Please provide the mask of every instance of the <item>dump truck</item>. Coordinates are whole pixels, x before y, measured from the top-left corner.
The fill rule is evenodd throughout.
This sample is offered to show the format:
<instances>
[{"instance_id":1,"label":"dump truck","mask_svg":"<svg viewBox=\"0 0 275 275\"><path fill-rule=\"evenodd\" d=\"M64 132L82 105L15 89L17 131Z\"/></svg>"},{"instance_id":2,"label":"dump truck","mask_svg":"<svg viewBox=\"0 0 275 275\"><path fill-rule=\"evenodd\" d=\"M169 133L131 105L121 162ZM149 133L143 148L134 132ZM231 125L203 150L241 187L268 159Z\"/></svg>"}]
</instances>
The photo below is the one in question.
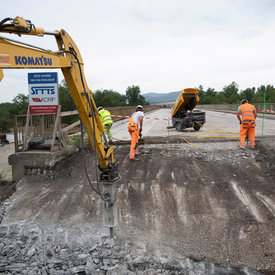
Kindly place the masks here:
<instances>
[{"instance_id":1,"label":"dump truck","mask_svg":"<svg viewBox=\"0 0 275 275\"><path fill-rule=\"evenodd\" d=\"M173 127L175 127L177 131L182 131L187 128L193 128L197 132L205 122L206 120L205 112L198 110L194 110L194 109L199 101L199 93L197 89L193 88L187 88L183 89L173 107L171 114Z\"/></svg>"}]
</instances>

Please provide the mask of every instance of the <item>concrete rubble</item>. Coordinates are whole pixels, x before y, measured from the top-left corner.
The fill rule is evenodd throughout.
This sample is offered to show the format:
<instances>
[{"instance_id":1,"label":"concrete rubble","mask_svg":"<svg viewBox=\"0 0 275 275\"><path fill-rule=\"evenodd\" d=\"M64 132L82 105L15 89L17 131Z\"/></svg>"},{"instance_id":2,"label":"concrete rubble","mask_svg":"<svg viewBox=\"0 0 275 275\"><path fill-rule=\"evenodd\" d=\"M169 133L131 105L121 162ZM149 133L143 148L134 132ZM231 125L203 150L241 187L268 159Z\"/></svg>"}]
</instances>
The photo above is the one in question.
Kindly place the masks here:
<instances>
[{"instance_id":1,"label":"concrete rubble","mask_svg":"<svg viewBox=\"0 0 275 275\"><path fill-rule=\"evenodd\" d=\"M0 226L0 273L9 274L87 274L121 275L126 274L211 274L247 274L254 275L261 274L247 268L237 271L228 266L224 267L215 265L206 261L198 261L188 258L175 259L168 254L159 255L157 250L143 244L138 245L130 242L121 242L116 239L111 239L107 236L92 236L87 232L81 232L81 240L75 232L71 232L63 228L43 229L34 224L17 223L6 226Z\"/></svg>"}]
</instances>

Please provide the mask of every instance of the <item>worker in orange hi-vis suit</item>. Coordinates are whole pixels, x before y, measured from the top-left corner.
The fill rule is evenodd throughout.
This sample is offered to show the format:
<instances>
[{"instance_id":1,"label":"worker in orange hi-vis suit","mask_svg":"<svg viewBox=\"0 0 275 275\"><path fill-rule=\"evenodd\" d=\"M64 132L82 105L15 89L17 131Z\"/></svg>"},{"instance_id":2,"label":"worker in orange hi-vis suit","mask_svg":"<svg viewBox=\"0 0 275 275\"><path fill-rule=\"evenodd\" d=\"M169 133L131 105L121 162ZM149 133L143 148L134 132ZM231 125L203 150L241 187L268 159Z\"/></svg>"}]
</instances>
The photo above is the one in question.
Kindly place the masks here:
<instances>
[{"instance_id":1,"label":"worker in orange hi-vis suit","mask_svg":"<svg viewBox=\"0 0 275 275\"><path fill-rule=\"evenodd\" d=\"M136 157L139 153L137 148L139 135L142 131L143 121L144 116L143 107L140 105L139 104L136 108L136 112L132 115L128 123L128 130L131 136L131 142L129 158L130 161L137 161L140 159Z\"/></svg>"},{"instance_id":2,"label":"worker in orange hi-vis suit","mask_svg":"<svg viewBox=\"0 0 275 275\"><path fill-rule=\"evenodd\" d=\"M257 114L255 108L252 104L249 104L247 99L242 99L241 104L238 109L237 116L238 120L239 120L241 125L240 130L240 148L243 149L245 148L245 139L247 134L248 134L251 148L255 148L255 120L257 116ZM242 120L241 118L240 116L242 116Z\"/></svg>"}]
</instances>

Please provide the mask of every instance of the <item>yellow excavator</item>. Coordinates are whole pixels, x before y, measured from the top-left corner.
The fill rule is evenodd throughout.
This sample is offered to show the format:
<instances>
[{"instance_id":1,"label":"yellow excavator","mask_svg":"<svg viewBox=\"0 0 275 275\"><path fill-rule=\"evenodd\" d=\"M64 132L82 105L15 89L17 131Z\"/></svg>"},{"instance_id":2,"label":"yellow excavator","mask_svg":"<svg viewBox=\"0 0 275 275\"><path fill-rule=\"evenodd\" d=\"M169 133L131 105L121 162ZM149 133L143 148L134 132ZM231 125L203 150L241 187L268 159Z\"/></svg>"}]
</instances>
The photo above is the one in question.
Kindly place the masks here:
<instances>
[{"instance_id":1,"label":"yellow excavator","mask_svg":"<svg viewBox=\"0 0 275 275\"><path fill-rule=\"evenodd\" d=\"M48 32L41 28L35 27L31 22L20 17L14 19L8 17L0 22L0 32L7 33L11 33L19 35L33 35L42 37L46 35L50 35L55 37L59 50L55 52L24 43L20 43L19 41L0 36L0 80L3 80L3 69L18 69L22 68L41 69L49 69L60 68L64 76L78 112L81 120L85 127L91 144L93 149L97 151L97 159L99 168L102 173L101 179L112 180L116 178L116 172L117 168L113 155L113 148L109 146L103 147L100 136L104 131L91 91L88 87L86 81L83 71L83 61L79 51L75 43L66 31L62 29L60 31Z\"/></svg>"},{"instance_id":2,"label":"yellow excavator","mask_svg":"<svg viewBox=\"0 0 275 275\"><path fill-rule=\"evenodd\" d=\"M0 23L0 33L15 34L20 37L23 35L30 35L44 37L45 35L54 36L58 47L58 51L51 51L6 37L0 36L0 81L4 78L3 69L19 69L23 68L34 69L53 69L60 68L63 74L74 102L79 114L81 121L85 128L90 142L93 148L96 153L98 165L100 172L99 180L105 183L112 183L118 179L118 166L114 159L114 149L108 145L103 147L101 136L104 131L91 91L88 87L86 81L83 71L84 64L77 46L67 32L63 29L56 31L46 31L42 28L36 27L32 22L21 17L14 18L5 18ZM110 203L113 191L105 192L104 200Z\"/></svg>"}]
</instances>

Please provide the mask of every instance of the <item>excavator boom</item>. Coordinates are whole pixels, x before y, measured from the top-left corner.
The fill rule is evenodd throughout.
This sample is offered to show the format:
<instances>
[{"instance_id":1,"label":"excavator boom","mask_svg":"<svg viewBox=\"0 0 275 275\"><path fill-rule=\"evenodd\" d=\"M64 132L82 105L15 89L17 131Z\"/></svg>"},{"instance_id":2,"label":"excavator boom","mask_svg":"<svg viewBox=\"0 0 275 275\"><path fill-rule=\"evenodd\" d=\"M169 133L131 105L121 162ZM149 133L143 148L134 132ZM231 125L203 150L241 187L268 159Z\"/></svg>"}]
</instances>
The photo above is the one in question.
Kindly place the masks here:
<instances>
[{"instance_id":1,"label":"excavator boom","mask_svg":"<svg viewBox=\"0 0 275 275\"><path fill-rule=\"evenodd\" d=\"M39 69L48 69L59 68L61 69L77 109L81 120L87 132L91 144L93 148L97 153L97 159L99 168L101 172L101 180L114 181L117 177L117 165L114 161L113 152L113 148L103 146L101 140L101 135L104 131L91 91L88 87L84 74L84 64L78 48L72 39L66 31L62 29L60 31L46 32L41 28L36 28L31 22L20 17L13 18L7 18L0 22L0 32L18 34L19 36L24 35L33 35L38 36L51 35L55 37L59 51L54 52L5 37L0 37L0 82L3 78L3 69L18 69L22 68Z\"/></svg>"}]
</instances>

